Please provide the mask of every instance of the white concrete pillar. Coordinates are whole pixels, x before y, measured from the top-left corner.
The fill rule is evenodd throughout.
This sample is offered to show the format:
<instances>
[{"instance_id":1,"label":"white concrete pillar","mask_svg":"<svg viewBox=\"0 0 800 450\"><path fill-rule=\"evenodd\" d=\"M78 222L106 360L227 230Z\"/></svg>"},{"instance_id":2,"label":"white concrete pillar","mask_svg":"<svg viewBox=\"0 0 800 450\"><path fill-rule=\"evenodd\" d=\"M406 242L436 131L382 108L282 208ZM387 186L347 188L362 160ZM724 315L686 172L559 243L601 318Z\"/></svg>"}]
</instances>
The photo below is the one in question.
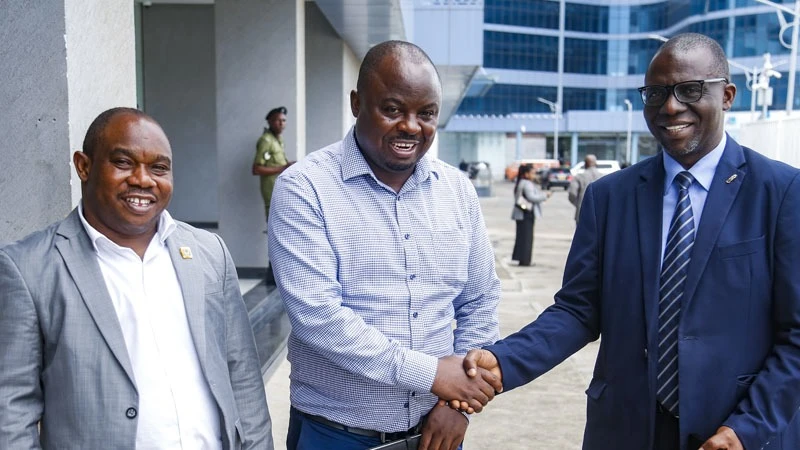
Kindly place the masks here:
<instances>
[{"instance_id":1,"label":"white concrete pillar","mask_svg":"<svg viewBox=\"0 0 800 450\"><path fill-rule=\"evenodd\" d=\"M0 120L0 157L3 162L0 169L0 243L11 242L66 216L80 199L80 183L71 166L71 153L81 148L87 127L99 113L113 106L136 106L136 97L133 5L130 0L66 0L42 2L9 0L0 2L0 40L4 49L0 54L0 105L3 105Z\"/></svg>"},{"instance_id":2,"label":"white concrete pillar","mask_svg":"<svg viewBox=\"0 0 800 450\"><path fill-rule=\"evenodd\" d=\"M306 40L305 44L307 124L306 129L307 152L312 152L341 139L355 122L350 109L349 96L350 92L356 89L356 85L360 61L332 27L315 2L307 2L306 7L305 20Z\"/></svg>"},{"instance_id":3,"label":"white concrete pillar","mask_svg":"<svg viewBox=\"0 0 800 450\"><path fill-rule=\"evenodd\" d=\"M571 136L570 159L570 165L575 166L578 162L579 157L578 155L579 147L578 149L579 143L579 133L572 133Z\"/></svg>"},{"instance_id":4,"label":"white concrete pillar","mask_svg":"<svg viewBox=\"0 0 800 450\"><path fill-rule=\"evenodd\" d=\"M305 37L304 0L240 0L236 1L217 1L215 5L217 132L219 200L219 231L229 247L238 268L262 268L267 266L267 257L264 214L257 177L251 175L251 167L255 152L255 146L265 124L265 115L272 107L285 106L288 110L288 121L284 135L287 157L292 161L306 154L305 137Z\"/></svg>"}]
</instances>

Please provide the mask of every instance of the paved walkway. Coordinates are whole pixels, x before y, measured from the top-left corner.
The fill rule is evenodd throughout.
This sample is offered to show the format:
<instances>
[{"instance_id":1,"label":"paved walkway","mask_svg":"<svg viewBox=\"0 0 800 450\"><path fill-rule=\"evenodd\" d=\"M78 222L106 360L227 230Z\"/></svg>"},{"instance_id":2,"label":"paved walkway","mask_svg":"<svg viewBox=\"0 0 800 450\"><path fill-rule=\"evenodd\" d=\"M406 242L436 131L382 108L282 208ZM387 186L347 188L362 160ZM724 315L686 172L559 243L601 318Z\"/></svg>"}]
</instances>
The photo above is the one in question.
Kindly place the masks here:
<instances>
[{"instance_id":1,"label":"paved walkway","mask_svg":"<svg viewBox=\"0 0 800 450\"><path fill-rule=\"evenodd\" d=\"M465 441L465 449L537 450L542 449L580 449L585 418L585 390L589 383L598 345L594 342L533 383L497 397L483 412L473 417ZM574 209L569 203L563 190L556 190L544 207L544 216L535 226L534 267L518 267L510 258L514 240L515 224L510 219L512 200L512 183L499 182L494 185L494 197L481 198L481 204L495 251L498 275L502 281L503 293L499 309L502 336L512 333L536 318L540 312L553 302L553 295L560 287L562 275L574 228ZM277 449L285 448L285 440L288 423L288 386L289 364L284 359L266 385L269 404L273 420L273 433Z\"/></svg>"}]
</instances>

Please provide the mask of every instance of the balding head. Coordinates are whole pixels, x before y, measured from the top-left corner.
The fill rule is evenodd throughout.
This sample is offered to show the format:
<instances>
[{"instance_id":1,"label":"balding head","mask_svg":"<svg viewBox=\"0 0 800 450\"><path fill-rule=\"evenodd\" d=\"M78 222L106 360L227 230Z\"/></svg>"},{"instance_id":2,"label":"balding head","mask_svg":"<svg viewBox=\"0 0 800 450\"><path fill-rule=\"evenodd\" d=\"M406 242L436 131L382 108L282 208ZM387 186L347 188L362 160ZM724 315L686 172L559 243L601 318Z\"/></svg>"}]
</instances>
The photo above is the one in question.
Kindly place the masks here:
<instances>
[{"instance_id":1,"label":"balding head","mask_svg":"<svg viewBox=\"0 0 800 450\"><path fill-rule=\"evenodd\" d=\"M405 41L395 40L391 40L380 43L374 46L368 51L363 60L360 67L357 84L357 91L362 91L368 78L374 75L384 58L391 56L401 59L405 62L416 64L427 64L431 66L436 74L437 78L441 85L441 78L435 66L430 58L421 48L414 44Z\"/></svg>"},{"instance_id":2,"label":"balding head","mask_svg":"<svg viewBox=\"0 0 800 450\"><path fill-rule=\"evenodd\" d=\"M585 157L584 162L584 168L587 169L591 167L595 167L597 164L597 160L595 155L591 154L587 154Z\"/></svg>"},{"instance_id":3,"label":"balding head","mask_svg":"<svg viewBox=\"0 0 800 450\"><path fill-rule=\"evenodd\" d=\"M675 36L670 39L660 47L653 59L657 58L662 52L669 52L681 54L685 54L698 49L702 49L707 50L711 57L711 62L713 69L713 76L730 79L729 65L724 51L718 42L707 36L696 33L683 33Z\"/></svg>"},{"instance_id":4,"label":"balding head","mask_svg":"<svg viewBox=\"0 0 800 450\"><path fill-rule=\"evenodd\" d=\"M116 116L123 114L127 114L147 120L151 122L156 123L154 119L142 111L133 108L123 107L116 107L107 110L98 115L90 125L85 136L82 150L90 159L94 157L95 149L99 146L99 141L105 129Z\"/></svg>"}]
</instances>

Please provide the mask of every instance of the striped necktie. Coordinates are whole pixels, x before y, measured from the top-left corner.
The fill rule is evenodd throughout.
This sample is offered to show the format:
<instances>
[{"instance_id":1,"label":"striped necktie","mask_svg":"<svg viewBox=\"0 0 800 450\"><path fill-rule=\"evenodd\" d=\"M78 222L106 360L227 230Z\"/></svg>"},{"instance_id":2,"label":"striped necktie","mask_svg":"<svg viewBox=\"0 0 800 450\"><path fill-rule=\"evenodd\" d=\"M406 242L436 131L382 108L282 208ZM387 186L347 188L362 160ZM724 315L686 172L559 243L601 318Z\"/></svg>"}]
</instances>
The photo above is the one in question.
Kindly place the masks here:
<instances>
[{"instance_id":1,"label":"striped necktie","mask_svg":"<svg viewBox=\"0 0 800 450\"><path fill-rule=\"evenodd\" d=\"M673 415L678 416L679 393L678 388L678 329L680 321L681 304L691 252L694 242L695 228L689 190L694 178L688 171L682 171L674 178L679 187L678 200L668 233L660 279L658 350L657 401Z\"/></svg>"}]
</instances>

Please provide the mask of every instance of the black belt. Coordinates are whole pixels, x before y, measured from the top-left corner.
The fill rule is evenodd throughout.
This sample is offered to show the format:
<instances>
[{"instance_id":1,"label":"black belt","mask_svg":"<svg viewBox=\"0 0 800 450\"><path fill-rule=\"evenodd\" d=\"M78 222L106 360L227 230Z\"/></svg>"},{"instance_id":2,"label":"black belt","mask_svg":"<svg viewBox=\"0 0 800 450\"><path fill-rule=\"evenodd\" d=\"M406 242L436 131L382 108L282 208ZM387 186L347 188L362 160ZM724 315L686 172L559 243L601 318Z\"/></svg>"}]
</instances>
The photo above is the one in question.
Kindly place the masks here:
<instances>
[{"instance_id":1,"label":"black belt","mask_svg":"<svg viewBox=\"0 0 800 450\"><path fill-rule=\"evenodd\" d=\"M293 407L292 409L305 418L323 425L338 430L343 431L361 436L379 438L382 443L405 439L421 432L423 421L406 431L394 432L384 432L348 426L332 421L324 417L310 414L300 411Z\"/></svg>"}]
</instances>

